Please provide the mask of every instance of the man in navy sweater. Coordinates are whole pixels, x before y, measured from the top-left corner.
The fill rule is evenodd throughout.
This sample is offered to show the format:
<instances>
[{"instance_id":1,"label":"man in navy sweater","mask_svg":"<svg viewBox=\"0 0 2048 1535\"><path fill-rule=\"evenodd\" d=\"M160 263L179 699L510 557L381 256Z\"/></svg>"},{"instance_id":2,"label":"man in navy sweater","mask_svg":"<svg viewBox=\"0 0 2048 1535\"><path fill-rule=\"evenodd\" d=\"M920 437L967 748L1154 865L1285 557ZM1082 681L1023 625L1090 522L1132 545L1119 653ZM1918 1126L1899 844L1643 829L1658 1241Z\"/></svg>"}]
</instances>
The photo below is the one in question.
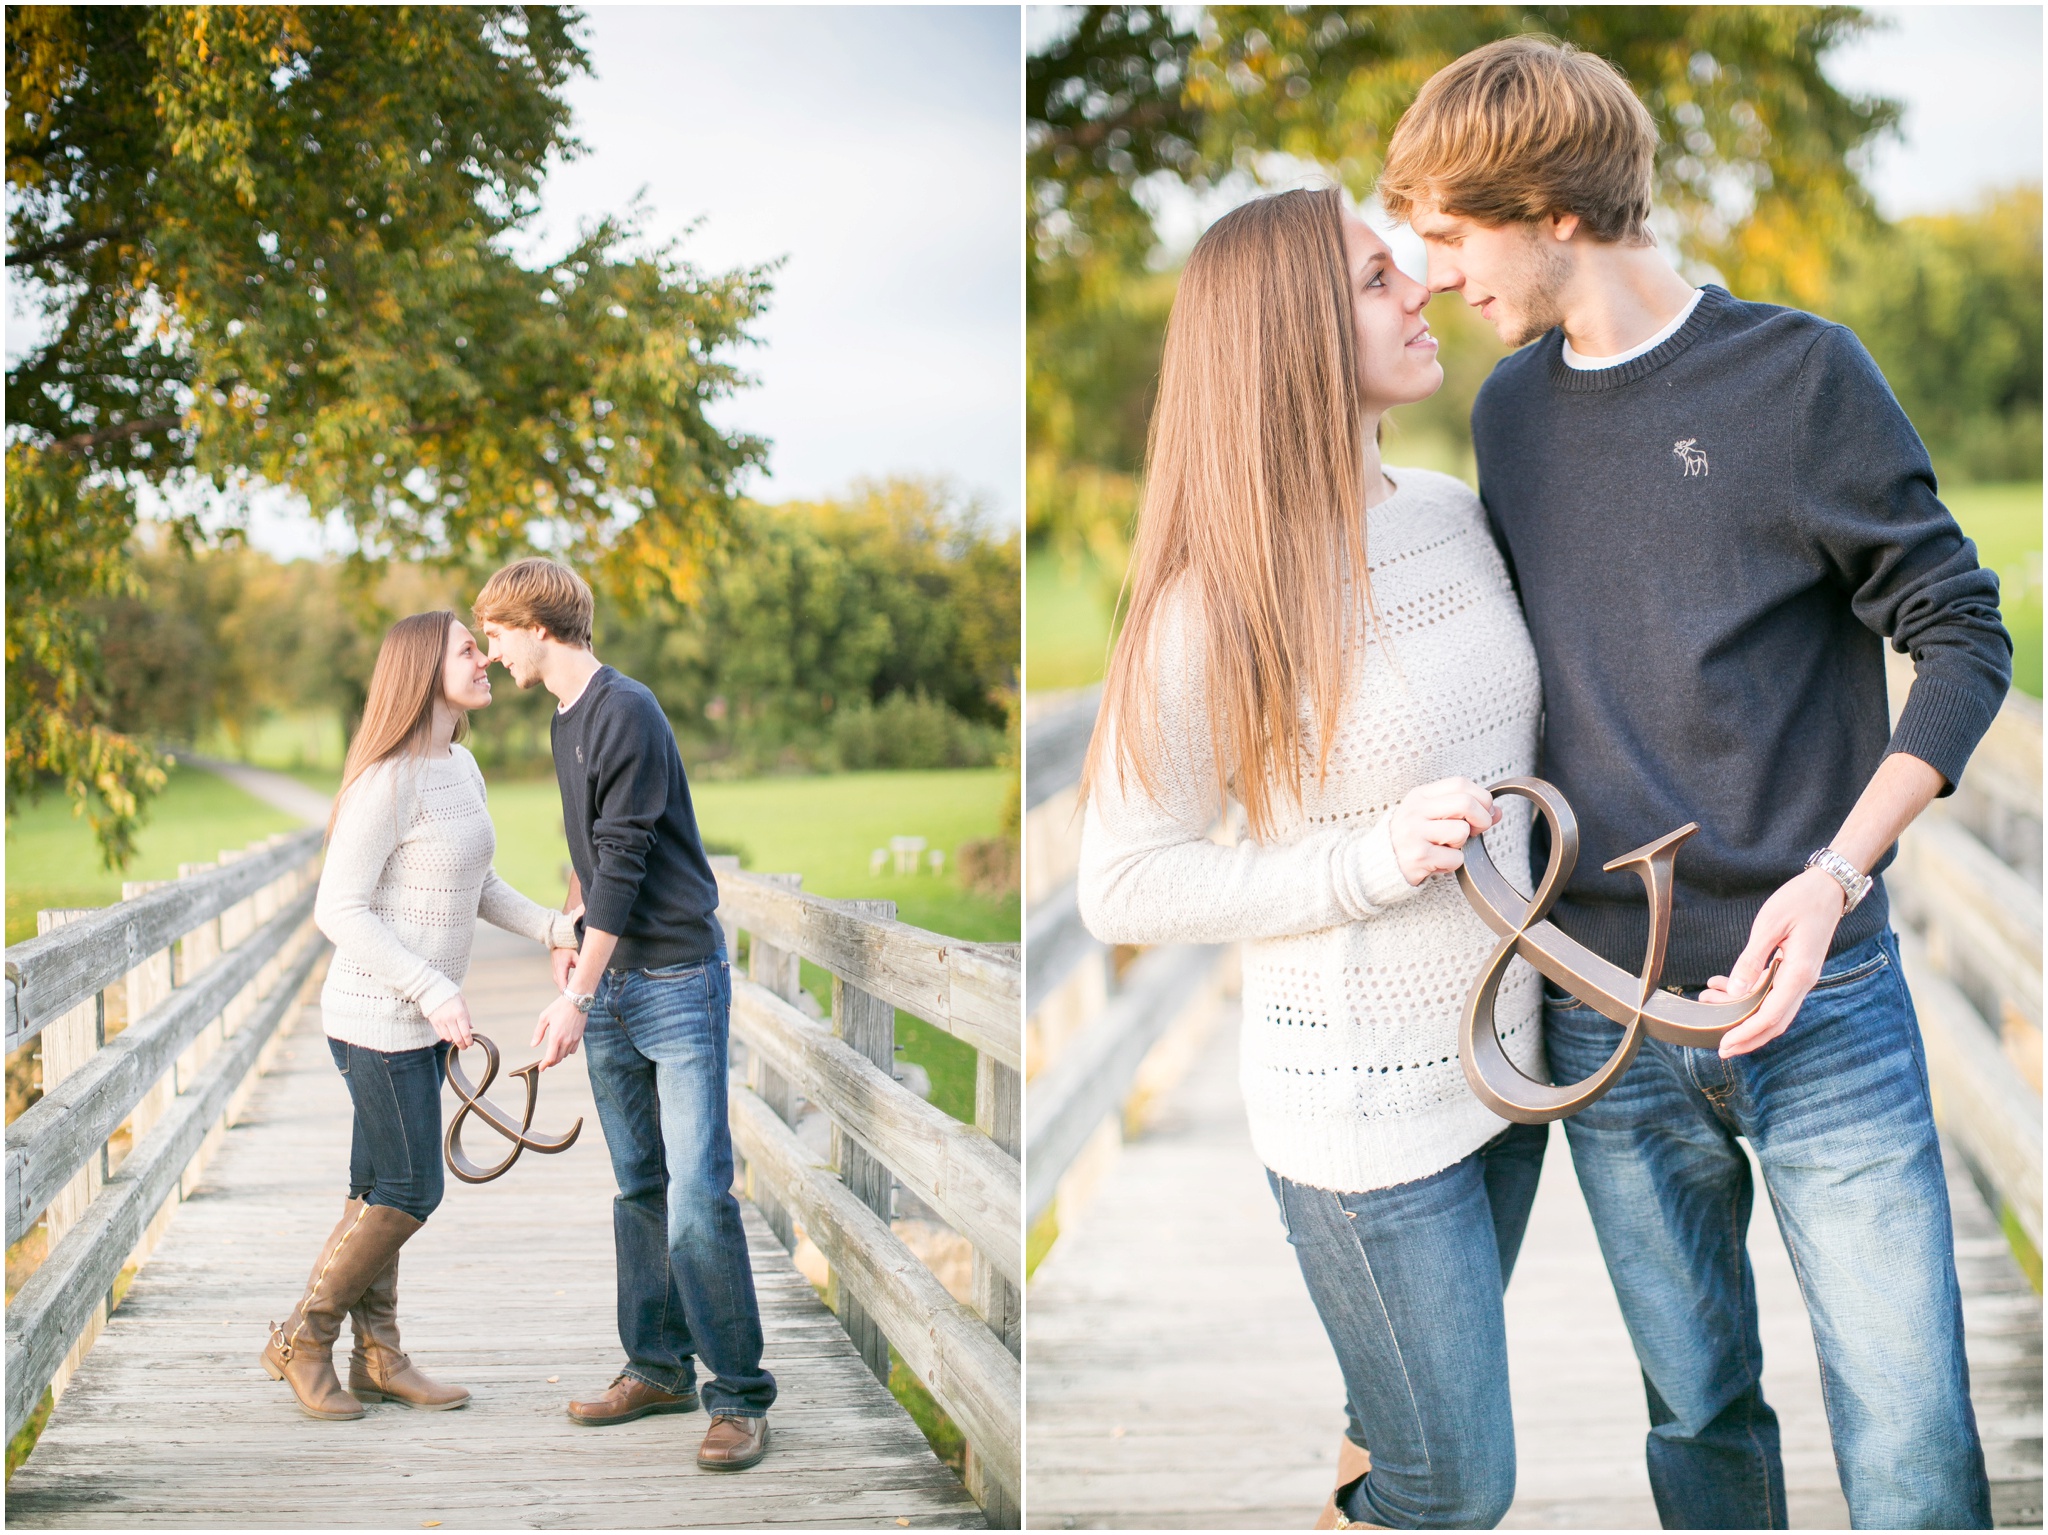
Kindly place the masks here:
<instances>
[{"instance_id":1,"label":"man in navy sweater","mask_svg":"<svg viewBox=\"0 0 2048 1535\"><path fill-rule=\"evenodd\" d=\"M697 1359L712 1372L701 1393L711 1419L696 1460L706 1470L742 1470L759 1462L767 1452L775 1379L762 1365L763 1337L739 1206L731 1190L735 1165L727 1115L730 976L717 910L718 889L701 842L679 751L666 717L650 689L598 661L591 648L594 597L584 580L556 561L529 557L493 574L473 605L492 652L522 689L543 686L559 700L550 729L572 868L568 910L583 902L579 950L556 950L559 996L540 1016L533 1039L548 1069L587 1043L589 1076L619 1188L614 1207L618 1326L626 1363L604 1393L567 1404L571 1420L589 1426L617 1425L651 1415L695 1411Z\"/></svg>"},{"instance_id":2,"label":"man in navy sweater","mask_svg":"<svg viewBox=\"0 0 2048 1535\"><path fill-rule=\"evenodd\" d=\"M1645 1376L1650 1482L1667 1528L1784 1528L1786 1512L1776 1419L1763 1397L1754 1286L1743 1243L1754 1192L1739 1135L1755 1150L1814 1323L1840 1482L1858 1528L1988 1527L1988 1487L1968 1389L1950 1219L1921 1046L1879 875L1905 826L1956 782L2009 685L2011 643L1999 620L1996 583L1938 499L1927 454L1866 351L1844 327L1686 282L1649 238L1655 123L1610 64L1548 40L1521 36L1474 51L1433 77L1394 133L1380 195L1425 241L1432 290L1461 293L1518 350L1495 368L1472 413L1481 492L1519 588L1542 671L1545 713L1539 770L1577 809L1585 853L1551 917L1560 928L1618 965L1640 965L1649 924L1636 876L1599 865L1690 820L1702 826L1680 859L1665 982L1715 1001L1742 994L1782 955L1770 998L1714 1052L1648 1042L1614 1091L1566 1121L1576 1166ZM1591 1076L1618 1042L1614 1024L1548 987L1545 1036L1557 1081ZM1895 726L1888 723L1884 640L1914 657L1916 679Z\"/></svg>"}]
</instances>

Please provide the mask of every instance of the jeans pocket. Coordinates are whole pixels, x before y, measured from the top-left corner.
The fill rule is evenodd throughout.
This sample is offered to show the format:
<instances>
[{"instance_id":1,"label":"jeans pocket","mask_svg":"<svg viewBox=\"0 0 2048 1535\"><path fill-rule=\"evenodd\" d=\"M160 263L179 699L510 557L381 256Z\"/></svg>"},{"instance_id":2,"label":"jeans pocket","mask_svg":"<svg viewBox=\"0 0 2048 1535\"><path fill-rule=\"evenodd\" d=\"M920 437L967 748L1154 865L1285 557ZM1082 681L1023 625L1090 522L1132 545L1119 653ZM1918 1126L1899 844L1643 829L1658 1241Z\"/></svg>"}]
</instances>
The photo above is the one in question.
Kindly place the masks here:
<instances>
[{"instance_id":1,"label":"jeans pocket","mask_svg":"<svg viewBox=\"0 0 2048 1535\"><path fill-rule=\"evenodd\" d=\"M703 974L709 962L701 960L678 965L656 968L644 968L640 973L649 979L667 981L688 979Z\"/></svg>"},{"instance_id":2,"label":"jeans pocket","mask_svg":"<svg viewBox=\"0 0 2048 1535\"><path fill-rule=\"evenodd\" d=\"M1853 984L1874 976L1890 967L1890 957L1881 950L1858 964L1834 974L1823 974L1809 989L1814 992L1825 991Z\"/></svg>"}]
</instances>

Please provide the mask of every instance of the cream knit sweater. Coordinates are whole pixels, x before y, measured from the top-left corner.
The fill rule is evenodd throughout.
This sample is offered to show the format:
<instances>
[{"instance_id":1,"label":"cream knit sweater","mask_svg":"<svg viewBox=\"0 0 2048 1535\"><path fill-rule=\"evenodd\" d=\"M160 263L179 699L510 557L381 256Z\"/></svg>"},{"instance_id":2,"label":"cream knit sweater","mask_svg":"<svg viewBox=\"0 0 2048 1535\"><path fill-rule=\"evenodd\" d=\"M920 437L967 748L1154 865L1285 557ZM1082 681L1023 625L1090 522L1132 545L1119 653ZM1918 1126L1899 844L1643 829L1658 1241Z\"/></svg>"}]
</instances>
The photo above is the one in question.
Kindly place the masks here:
<instances>
[{"instance_id":1,"label":"cream knit sweater","mask_svg":"<svg viewBox=\"0 0 2048 1535\"><path fill-rule=\"evenodd\" d=\"M574 924L565 913L544 908L507 885L491 868L496 845L481 772L468 750L454 744L446 758L396 756L367 771L347 790L330 839L315 906L315 922L336 948L321 995L326 1034L366 1048L392 1052L428 1047L439 1039L426 1015L458 994L468 966L477 917L539 943L564 948L577 944Z\"/></svg>"},{"instance_id":2,"label":"cream knit sweater","mask_svg":"<svg viewBox=\"0 0 2048 1535\"><path fill-rule=\"evenodd\" d=\"M1315 781L1316 733L1309 723L1302 804L1276 795L1276 829L1264 842L1211 840L1225 808L1216 793L1200 641L1185 610L1158 635L1159 716L1167 748L1157 800L1106 772L1091 794L1084 823L1078 898L1086 926L1107 943L1243 942L1243 1023L1240 1075L1255 1150L1266 1165L1292 1181L1336 1191L1363 1191L1409 1182L1451 1166L1505 1126L1469 1092L1457 1054L1463 998L1495 942L1447 873L1409 887L1394 858L1387 813L1414 787L1457 774L1482 784L1533 770L1541 695L1534 652L1478 499L1458 480L1424 470L1388 470L1398 491L1367 514L1368 567L1382 636L1355 659L1323 780ZM1542 1061L1538 978L1518 962L1501 988L1497 1017L1510 1058L1533 1075ZM1484 839L1494 861L1526 891L1530 817L1526 801L1503 797L1504 820Z\"/></svg>"}]
</instances>

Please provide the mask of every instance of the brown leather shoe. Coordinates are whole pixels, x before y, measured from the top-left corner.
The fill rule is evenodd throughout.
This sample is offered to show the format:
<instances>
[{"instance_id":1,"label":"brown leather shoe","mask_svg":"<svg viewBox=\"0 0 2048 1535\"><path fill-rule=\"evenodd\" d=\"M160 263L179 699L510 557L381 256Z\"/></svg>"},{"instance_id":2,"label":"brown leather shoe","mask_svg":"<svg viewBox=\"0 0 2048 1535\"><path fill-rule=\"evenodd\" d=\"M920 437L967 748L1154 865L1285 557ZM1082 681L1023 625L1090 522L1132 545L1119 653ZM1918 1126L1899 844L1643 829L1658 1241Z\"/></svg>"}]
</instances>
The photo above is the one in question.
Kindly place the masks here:
<instances>
[{"instance_id":1,"label":"brown leather shoe","mask_svg":"<svg viewBox=\"0 0 2048 1535\"><path fill-rule=\"evenodd\" d=\"M715 1471L736 1471L753 1466L765 1456L769 1442L769 1426L765 1416L748 1417L720 1414L713 1417L697 1456L697 1464L703 1469Z\"/></svg>"},{"instance_id":2,"label":"brown leather shoe","mask_svg":"<svg viewBox=\"0 0 2048 1535\"><path fill-rule=\"evenodd\" d=\"M699 1404L695 1388L689 1387L679 1394L671 1394L628 1374L620 1373L604 1393L596 1399L570 1402L567 1413L573 1421L590 1426L604 1426L632 1421L648 1415L693 1412Z\"/></svg>"},{"instance_id":3,"label":"brown leather shoe","mask_svg":"<svg viewBox=\"0 0 2048 1535\"><path fill-rule=\"evenodd\" d=\"M376 1277L350 1310L354 1339L349 1371L349 1393L362 1403L393 1401L410 1408L432 1411L453 1410L467 1405L472 1398L468 1389L438 1383L415 1367L402 1349L397 1320L397 1278L400 1255L394 1254L388 1266Z\"/></svg>"}]
</instances>

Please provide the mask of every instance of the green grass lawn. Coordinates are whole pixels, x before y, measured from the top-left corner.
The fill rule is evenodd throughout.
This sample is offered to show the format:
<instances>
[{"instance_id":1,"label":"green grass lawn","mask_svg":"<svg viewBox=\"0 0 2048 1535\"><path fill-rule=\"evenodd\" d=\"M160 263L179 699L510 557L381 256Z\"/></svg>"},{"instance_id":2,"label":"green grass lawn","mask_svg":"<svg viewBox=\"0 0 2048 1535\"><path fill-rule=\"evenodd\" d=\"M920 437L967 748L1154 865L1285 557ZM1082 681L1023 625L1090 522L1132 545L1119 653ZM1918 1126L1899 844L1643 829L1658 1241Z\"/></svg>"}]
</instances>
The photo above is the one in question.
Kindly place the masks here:
<instances>
[{"instance_id":1,"label":"green grass lawn","mask_svg":"<svg viewBox=\"0 0 2048 1535\"><path fill-rule=\"evenodd\" d=\"M1025 685L1028 690L1041 691L1088 686L1103 679L1110 628L1113 591L1095 569L1092 557L1069 566L1048 550L1030 551L1026 562Z\"/></svg>"},{"instance_id":2,"label":"green grass lawn","mask_svg":"<svg viewBox=\"0 0 2048 1535\"><path fill-rule=\"evenodd\" d=\"M69 802L59 792L46 793L39 802L17 803L6 828L6 897L5 940L9 945L35 935L38 908L103 906L120 899L122 881L174 878L181 862L210 862L224 849L238 849L272 834L296 829L300 823L211 774L187 767L174 767L165 793L149 806L149 817L137 839L137 854L126 873L106 870L86 820L72 816Z\"/></svg>"},{"instance_id":3,"label":"green grass lawn","mask_svg":"<svg viewBox=\"0 0 2048 1535\"><path fill-rule=\"evenodd\" d=\"M2014 642L2014 687L2038 699L2042 697L2043 667L2042 484L2037 483L1958 485L1947 488L1942 497L1977 548L1979 561L1999 574L2003 618Z\"/></svg>"},{"instance_id":4,"label":"green grass lawn","mask_svg":"<svg viewBox=\"0 0 2048 1535\"><path fill-rule=\"evenodd\" d=\"M339 714L329 710L268 714L251 726L244 738L237 743L217 728L196 745L205 754L298 774L302 772L325 773L327 788L338 782L346 746Z\"/></svg>"}]
</instances>

